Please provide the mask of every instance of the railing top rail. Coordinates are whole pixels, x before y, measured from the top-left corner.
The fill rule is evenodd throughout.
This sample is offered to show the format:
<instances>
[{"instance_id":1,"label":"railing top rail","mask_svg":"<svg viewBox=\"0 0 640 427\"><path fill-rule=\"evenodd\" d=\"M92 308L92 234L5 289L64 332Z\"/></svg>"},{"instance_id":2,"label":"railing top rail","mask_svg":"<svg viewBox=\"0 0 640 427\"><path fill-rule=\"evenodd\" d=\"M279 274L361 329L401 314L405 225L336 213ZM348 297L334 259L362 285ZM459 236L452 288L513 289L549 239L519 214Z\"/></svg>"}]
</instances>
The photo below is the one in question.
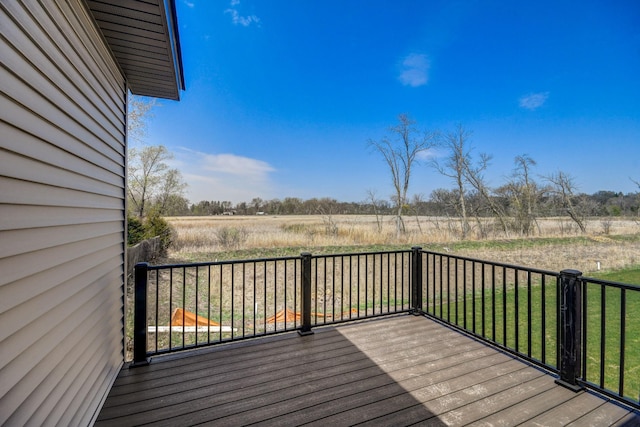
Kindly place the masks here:
<instances>
[{"instance_id":1,"label":"railing top rail","mask_svg":"<svg viewBox=\"0 0 640 427\"><path fill-rule=\"evenodd\" d=\"M287 256L285 257L278 257L260 258L240 260L226 260L205 262L185 263L179 263L156 265L147 264L147 270L159 270L173 268L188 268L249 263L272 262L294 260L300 260L301 256ZM526 271L553 276L559 277L560 273L558 272L506 263L495 262L452 254L426 250L421 250L422 253L466 261L481 263L494 266ZM326 254L312 254L311 258L317 259L324 258L333 258L374 255L412 253L412 250L392 250L388 251L375 251L346 253ZM583 278L591 282L604 284L636 290L639 286L621 283L604 281L590 278Z\"/></svg>"},{"instance_id":2,"label":"railing top rail","mask_svg":"<svg viewBox=\"0 0 640 427\"><path fill-rule=\"evenodd\" d=\"M397 254L404 253L409 254L413 251L409 250L390 250L386 251L380 251L358 252L347 253L325 254L319 254L310 256L313 258L334 258L349 256L363 256L370 255L393 254Z\"/></svg>"},{"instance_id":3,"label":"railing top rail","mask_svg":"<svg viewBox=\"0 0 640 427\"><path fill-rule=\"evenodd\" d=\"M586 282L605 286L609 286L633 291L640 291L640 285L631 284L619 282L611 281L582 276L580 279L584 282Z\"/></svg>"},{"instance_id":4,"label":"railing top rail","mask_svg":"<svg viewBox=\"0 0 640 427\"><path fill-rule=\"evenodd\" d=\"M299 256L288 256L286 257L260 258L241 260L226 260L206 262L186 263L180 263L156 265L147 265L147 270L157 270L175 268L186 268L201 267L236 264L269 262L297 260L302 258Z\"/></svg>"},{"instance_id":5,"label":"railing top rail","mask_svg":"<svg viewBox=\"0 0 640 427\"><path fill-rule=\"evenodd\" d=\"M476 262L495 266L508 268L518 270L527 271L535 273L558 277L559 277L561 273L553 271L535 268L516 265L512 264L495 262L474 258L457 255L446 253L437 252L426 250L421 250L422 253L435 255L450 258L466 261Z\"/></svg>"},{"instance_id":6,"label":"railing top rail","mask_svg":"<svg viewBox=\"0 0 640 427\"><path fill-rule=\"evenodd\" d=\"M288 256L284 257L277 257L261 258L238 260L225 260L204 262L186 263L178 263L155 265L147 264L147 270L157 270L173 268L182 268L203 267L221 265L249 263L254 263L295 260L301 259L301 256ZM388 251L379 251L359 252L328 254L312 254L310 258L334 258L350 256L363 256L370 255L410 253L413 251L409 250L390 250Z\"/></svg>"}]
</instances>

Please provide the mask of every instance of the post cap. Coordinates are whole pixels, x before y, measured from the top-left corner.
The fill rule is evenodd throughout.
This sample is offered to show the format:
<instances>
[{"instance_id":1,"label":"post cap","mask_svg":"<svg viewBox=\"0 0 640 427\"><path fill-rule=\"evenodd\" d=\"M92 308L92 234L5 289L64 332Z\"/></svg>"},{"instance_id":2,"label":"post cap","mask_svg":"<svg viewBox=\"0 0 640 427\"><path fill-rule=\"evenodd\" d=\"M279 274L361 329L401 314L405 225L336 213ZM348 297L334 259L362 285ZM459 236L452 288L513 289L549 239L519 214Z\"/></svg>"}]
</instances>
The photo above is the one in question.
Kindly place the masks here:
<instances>
[{"instance_id":1,"label":"post cap","mask_svg":"<svg viewBox=\"0 0 640 427\"><path fill-rule=\"evenodd\" d=\"M573 269L565 269L560 272L561 275L572 276L577 277L582 276L583 273L580 271Z\"/></svg>"}]
</instances>

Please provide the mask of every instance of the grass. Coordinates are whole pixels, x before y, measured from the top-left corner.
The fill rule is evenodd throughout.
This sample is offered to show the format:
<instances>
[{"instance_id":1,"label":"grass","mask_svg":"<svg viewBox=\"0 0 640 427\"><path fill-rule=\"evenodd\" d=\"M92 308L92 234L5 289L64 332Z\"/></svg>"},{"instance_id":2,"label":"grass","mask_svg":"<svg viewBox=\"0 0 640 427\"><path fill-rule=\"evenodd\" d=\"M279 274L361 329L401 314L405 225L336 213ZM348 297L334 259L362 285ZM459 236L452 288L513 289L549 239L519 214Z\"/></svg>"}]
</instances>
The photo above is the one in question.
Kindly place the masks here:
<instances>
[{"instance_id":1,"label":"grass","mask_svg":"<svg viewBox=\"0 0 640 427\"><path fill-rule=\"evenodd\" d=\"M544 287L541 276L533 276L531 283L524 277L520 277L518 286L514 286L515 276L503 281L501 276L496 278L497 284L494 288L491 278L486 279L485 289L472 290L463 296L461 288L459 292L460 298L455 298L455 289L443 287L443 293L439 288L431 290L437 304L427 307L428 312L513 350L549 365L557 367L556 343L557 339L557 295L555 278L546 278ZM582 344L586 350L586 365L583 372L588 381L617 393L622 385L622 395L637 401L640 395L640 315L640 290L625 290L624 319L622 315L622 291L618 288L588 282L586 289L586 342ZM633 267L628 269L597 273L599 279L624 283L638 283L640 278L640 267ZM625 334L623 344L621 334L623 318ZM621 376L620 365L624 357L624 369ZM442 306L438 303L442 295Z\"/></svg>"},{"instance_id":2,"label":"grass","mask_svg":"<svg viewBox=\"0 0 640 427\"><path fill-rule=\"evenodd\" d=\"M634 399L639 399L640 393L640 267L591 274L595 278L604 280L638 285L638 290L623 290L611 287L604 287L597 283L587 283L587 357L586 376L589 381L602 385L609 389L616 390L620 384L620 354L624 355L624 394ZM624 325L625 330L624 343L622 343L621 329ZM625 302L622 306L623 293Z\"/></svg>"},{"instance_id":3,"label":"grass","mask_svg":"<svg viewBox=\"0 0 640 427\"><path fill-rule=\"evenodd\" d=\"M632 267L632 268L610 271L597 272L589 275L592 277L604 280L613 281L630 284L634 284L640 287L640 267Z\"/></svg>"}]
</instances>

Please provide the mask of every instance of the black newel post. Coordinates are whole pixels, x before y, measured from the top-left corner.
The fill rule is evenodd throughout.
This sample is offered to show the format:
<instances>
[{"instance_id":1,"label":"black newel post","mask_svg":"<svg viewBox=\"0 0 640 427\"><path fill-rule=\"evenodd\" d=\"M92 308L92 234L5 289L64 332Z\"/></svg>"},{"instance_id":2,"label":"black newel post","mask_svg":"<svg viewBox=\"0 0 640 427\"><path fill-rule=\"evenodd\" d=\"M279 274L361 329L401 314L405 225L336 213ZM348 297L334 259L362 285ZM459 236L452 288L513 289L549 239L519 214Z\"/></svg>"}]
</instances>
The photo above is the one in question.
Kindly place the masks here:
<instances>
[{"instance_id":1,"label":"black newel post","mask_svg":"<svg viewBox=\"0 0 640 427\"><path fill-rule=\"evenodd\" d=\"M412 278L411 282L412 296L411 294L412 302L412 308L413 314L418 315L422 313L422 256L421 252L422 248L417 246L412 248Z\"/></svg>"},{"instance_id":2,"label":"black newel post","mask_svg":"<svg viewBox=\"0 0 640 427\"><path fill-rule=\"evenodd\" d=\"M144 366L149 364L147 357L147 283L148 263L139 263L134 266L135 277L134 300L134 340L133 344L134 350L134 359L130 367Z\"/></svg>"},{"instance_id":3,"label":"black newel post","mask_svg":"<svg viewBox=\"0 0 640 427\"><path fill-rule=\"evenodd\" d=\"M302 286L301 290L302 308L302 323L298 333L301 335L308 335L313 334L311 327L311 253L306 252L301 254L302 262Z\"/></svg>"},{"instance_id":4,"label":"black newel post","mask_svg":"<svg viewBox=\"0 0 640 427\"><path fill-rule=\"evenodd\" d=\"M562 270L560 274L560 327L559 348L560 364L559 368L560 374L560 378L556 382L574 391L580 391L583 387L577 383L581 373L582 331L582 303L581 299L582 291L580 278L582 273L576 270Z\"/></svg>"}]
</instances>

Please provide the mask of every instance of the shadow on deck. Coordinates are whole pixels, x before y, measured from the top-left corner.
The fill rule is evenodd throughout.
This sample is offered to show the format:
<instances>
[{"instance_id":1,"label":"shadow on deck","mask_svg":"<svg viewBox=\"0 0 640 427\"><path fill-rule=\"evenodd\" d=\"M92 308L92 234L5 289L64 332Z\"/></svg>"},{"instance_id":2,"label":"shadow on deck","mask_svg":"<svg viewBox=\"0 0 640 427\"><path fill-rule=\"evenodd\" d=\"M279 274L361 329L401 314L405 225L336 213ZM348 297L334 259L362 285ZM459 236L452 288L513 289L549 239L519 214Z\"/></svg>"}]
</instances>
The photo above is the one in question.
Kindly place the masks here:
<instances>
[{"instance_id":1,"label":"shadow on deck","mask_svg":"<svg viewBox=\"0 0 640 427\"><path fill-rule=\"evenodd\" d=\"M98 418L96 426L115 425L119 426L147 424L175 426L205 423L209 425L294 425L309 424L338 426L345 425L468 425L517 425L640 426L640 414L585 391L576 393L555 384L554 377L513 357L421 316L400 315L315 329L315 334L307 336L290 333L153 358L149 366L121 371Z\"/></svg>"}]
</instances>

